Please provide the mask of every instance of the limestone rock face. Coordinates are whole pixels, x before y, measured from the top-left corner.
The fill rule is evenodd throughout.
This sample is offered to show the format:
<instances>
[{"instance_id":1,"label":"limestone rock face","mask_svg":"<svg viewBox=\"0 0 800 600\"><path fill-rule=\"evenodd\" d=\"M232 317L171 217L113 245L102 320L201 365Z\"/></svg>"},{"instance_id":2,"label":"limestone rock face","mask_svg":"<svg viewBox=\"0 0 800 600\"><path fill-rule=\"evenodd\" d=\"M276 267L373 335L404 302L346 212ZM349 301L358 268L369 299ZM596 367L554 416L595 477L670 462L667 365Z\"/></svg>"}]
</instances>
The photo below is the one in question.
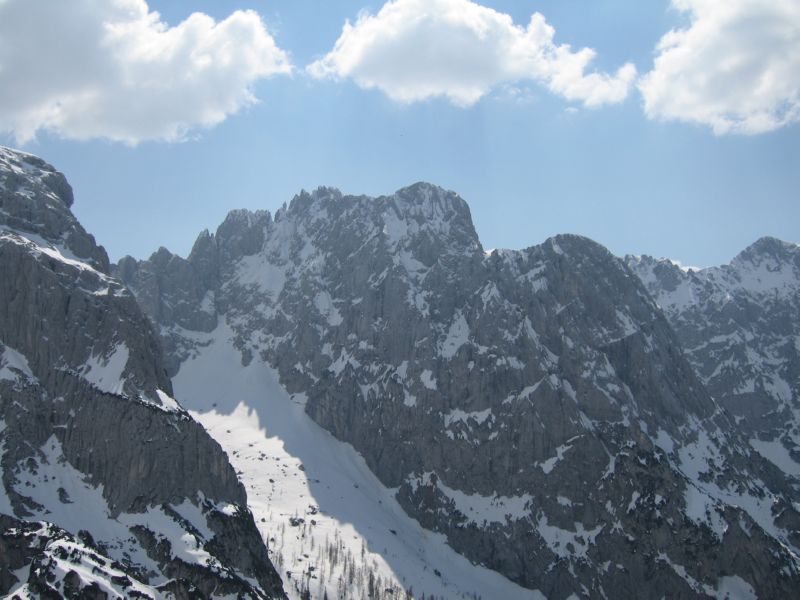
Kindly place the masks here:
<instances>
[{"instance_id":1,"label":"limestone rock face","mask_svg":"<svg viewBox=\"0 0 800 600\"><path fill-rule=\"evenodd\" d=\"M280 581L268 559L266 549L248 511L246 493L222 450L173 398L157 335L130 292L109 274L107 256L71 215L72 192L64 177L37 157L0 148L0 519L3 525L0 545L0 593L43 596L100 597L110 589L124 597L135 592L152 598L221 593L257 598L283 597Z\"/></svg>"},{"instance_id":2,"label":"limestone rock face","mask_svg":"<svg viewBox=\"0 0 800 600\"><path fill-rule=\"evenodd\" d=\"M762 238L743 251L727 265L702 269L683 269L666 259L658 260L648 257L626 257L626 261L642 280L663 310L684 347L687 357L712 395L736 418L738 428L748 436L753 447L791 476L800 477L800 317L800 246L772 238Z\"/></svg>"},{"instance_id":3,"label":"limestone rock face","mask_svg":"<svg viewBox=\"0 0 800 600\"><path fill-rule=\"evenodd\" d=\"M466 204L457 194L421 182L381 198L344 196L330 187L299 195L274 215L235 211L214 235L203 232L187 260L158 251L149 261L122 260L116 271L160 329L175 369L198 349L200 327L187 327L187 323L216 319L218 331L232 332L241 362L264 361L278 370L284 388L306 401L306 413L335 436L354 445L386 487L395 488L403 508L427 528L444 534L457 552L555 600L572 596L621 598L702 597L738 588L767 598L790 594L800 579L796 558L798 523L795 484L750 447L728 412L711 396L684 355L679 339L641 281L627 265L587 238L563 235L522 251L483 251ZM173 273L192 280L193 292L170 294L168 281Z\"/></svg>"}]
</instances>

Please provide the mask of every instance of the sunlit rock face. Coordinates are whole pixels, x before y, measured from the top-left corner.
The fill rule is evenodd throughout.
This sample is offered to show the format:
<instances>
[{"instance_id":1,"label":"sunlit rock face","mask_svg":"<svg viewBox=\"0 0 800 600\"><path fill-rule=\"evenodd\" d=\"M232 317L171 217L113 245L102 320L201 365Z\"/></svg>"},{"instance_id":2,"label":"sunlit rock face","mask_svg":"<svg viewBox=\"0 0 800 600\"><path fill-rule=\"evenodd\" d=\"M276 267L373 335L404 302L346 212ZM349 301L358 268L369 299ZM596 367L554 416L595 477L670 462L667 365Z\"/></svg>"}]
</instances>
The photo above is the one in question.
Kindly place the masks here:
<instances>
[{"instance_id":1,"label":"sunlit rock face","mask_svg":"<svg viewBox=\"0 0 800 600\"><path fill-rule=\"evenodd\" d=\"M409 514L430 530L441 532L459 553L551 598L588 597L631 598L698 597L733 591L771 598L791 593L799 578L794 551L798 526L793 482L751 448L732 417L710 394L695 373L666 317L632 269L590 239L565 234L525 250L484 252L474 229L467 204L454 193L421 182L382 198L348 197L328 187L299 195L277 213L234 211L214 234L203 232L186 260L162 249L146 261L123 258L115 269L161 332L173 374L204 349L208 337L224 330L241 365L261 361L276 370L287 393L304 400L307 414L336 437L352 445Z\"/></svg>"}]
</instances>

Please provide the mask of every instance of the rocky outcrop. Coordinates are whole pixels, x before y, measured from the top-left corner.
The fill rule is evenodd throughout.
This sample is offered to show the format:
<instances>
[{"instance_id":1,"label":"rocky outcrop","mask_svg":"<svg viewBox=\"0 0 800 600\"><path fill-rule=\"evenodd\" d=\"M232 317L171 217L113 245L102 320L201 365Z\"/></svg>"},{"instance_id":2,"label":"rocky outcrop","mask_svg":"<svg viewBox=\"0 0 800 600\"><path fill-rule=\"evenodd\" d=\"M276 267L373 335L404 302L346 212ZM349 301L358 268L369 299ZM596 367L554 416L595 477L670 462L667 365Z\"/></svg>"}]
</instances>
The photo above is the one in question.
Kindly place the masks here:
<instances>
[{"instance_id":1,"label":"rocky outcrop","mask_svg":"<svg viewBox=\"0 0 800 600\"><path fill-rule=\"evenodd\" d=\"M81 227L69 211L72 193L64 177L38 158L0 148L0 334L0 506L5 532L1 541L9 550L0 554L0 593L100 597L108 593L157 597L209 596L214 590L251 598L284 597L280 582L249 512L245 491L222 450L173 398L157 335L128 290L109 274L106 254Z\"/></svg>"},{"instance_id":2,"label":"rocky outcrop","mask_svg":"<svg viewBox=\"0 0 800 600\"><path fill-rule=\"evenodd\" d=\"M197 350L200 338L186 324L213 313L220 328L232 331L242 364L261 359L277 369L287 390L306 400L306 413L337 437L352 444L409 513L427 528L444 533L452 548L553 599L581 596L627 598L699 597L736 588L769 598L789 593L800 577L791 545L797 542L795 491L780 471L750 449L727 412L711 397L690 366L670 325L633 272L598 244L577 236L558 236L528 250L484 252L473 227L468 206L455 194L421 182L382 198L351 197L327 188L299 195L272 218L266 213L234 212L214 236L203 232L188 259L158 253L148 261L122 260L117 271L161 330L176 366ZM171 296L166 282L174 273L183 273L199 287L190 295ZM178 305L181 320L167 316Z\"/></svg>"},{"instance_id":3,"label":"rocky outcrop","mask_svg":"<svg viewBox=\"0 0 800 600\"><path fill-rule=\"evenodd\" d=\"M800 404L800 246L773 238L762 238L743 251L727 265L702 269L685 269L668 260L629 256L626 260L662 308L685 348L687 357L712 395L735 416L738 428L745 432L754 447L790 475L800 477L800 422L797 417Z\"/></svg>"},{"instance_id":4,"label":"rocky outcrop","mask_svg":"<svg viewBox=\"0 0 800 600\"><path fill-rule=\"evenodd\" d=\"M81 261L102 272L108 272L109 262L105 250L96 244L94 237L86 232L73 216L70 210L74 200L72 189L64 176L40 158L26 153L0 148L0 225L4 229L10 229L31 234L55 244L61 245Z\"/></svg>"}]
</instances>

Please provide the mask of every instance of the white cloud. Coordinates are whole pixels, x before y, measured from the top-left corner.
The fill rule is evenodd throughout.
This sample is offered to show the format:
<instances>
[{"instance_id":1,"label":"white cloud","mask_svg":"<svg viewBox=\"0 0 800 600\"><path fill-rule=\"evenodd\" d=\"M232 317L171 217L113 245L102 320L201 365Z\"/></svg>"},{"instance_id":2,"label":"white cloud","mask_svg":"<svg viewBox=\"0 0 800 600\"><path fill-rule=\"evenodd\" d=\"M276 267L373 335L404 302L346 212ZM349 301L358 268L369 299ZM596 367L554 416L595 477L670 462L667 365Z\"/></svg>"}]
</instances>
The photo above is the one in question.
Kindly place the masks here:
<instances>
[{"instance_id":1,"label":"white cloud","mask_svg":"<svg viewBox=\"0 0 800 600\"><path fill-rule=\"evenodd\" d=\"M672 0L672 6L690 16L690 25L686 28L671 31L662 37L658 46L654 69L643 78L639 86L644 98L645 111L648 117L697 123L710 126L716 134L735 133L755 134L777 129L800 120L800 3L796 0Z\"/></svg>"},{"instance_id":2,"label":"white cloud","mask_svg":"<svg viewBox=\"0 0 800 600\"><path fill-rule=\"evenodd\" d=\"M236 11L220 23L197 12L173 28L161 22L158 13L150 12L145 0L80 0L60 1L0 0L0 130L14 135L20 144L32 139L38 130L49 130L66 138L84 139L100 137L134 144L144 140L181 141L194 127L211 127L255 101L250 87L259 78L292 71L288 56L278 48L255 11Z\"/></svg>"},{"instance_id":3,"label":"white cloud","mask_svg":"<svg viewBox=\"0 0 800 600\"><path fill-rule=\"evenodd\" d=\"M636 68L627 63L613 75L586 71L596 54L590 49L572 50L569 45L556 45L553 41L555 32L540 13L534 13L527 28L515 25L510 16L467 0L394 0L385 4L376 15L361 14L354 25L347 22L332 51L308 67L308 72L316 77L351 78L363 88L377 88L397 102L412 102L434 97L445 97L457 105L470 106L496 86L507 82L534 80L567 99L591 106L620 102L625 98L636 75Z\"/></svg>"}]
</instances>

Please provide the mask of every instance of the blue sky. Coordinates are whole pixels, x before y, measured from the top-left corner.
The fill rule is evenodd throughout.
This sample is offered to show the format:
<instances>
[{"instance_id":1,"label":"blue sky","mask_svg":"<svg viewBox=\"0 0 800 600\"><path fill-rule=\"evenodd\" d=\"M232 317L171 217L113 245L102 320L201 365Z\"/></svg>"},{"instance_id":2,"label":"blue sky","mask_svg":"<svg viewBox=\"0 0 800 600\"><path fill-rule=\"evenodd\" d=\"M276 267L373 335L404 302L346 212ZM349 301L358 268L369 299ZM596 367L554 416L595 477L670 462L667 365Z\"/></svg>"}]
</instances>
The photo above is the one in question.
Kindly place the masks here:
<instances>
[{"instance_id":1,"label":"blue sky","mask_svg":"<svg viewBox=\"0 0 800 600\"><path fill-rule=\"evenodd\" d=\"M682 0L633 3L611 0L484 1L430 0L425 11L456 9L457 17L421 16L420 0L400 0L391 16L383 2L302 0L198 1L114 0L128 11L105 15L111 23L157 10L161 17L125 34L117 47L90 44L98 8L97 0L76 0L69 14L52 15L21 0L0 0L0 66L15 59L11 23L35 44L24 56L33 66L0 77L0 142L41 155L66 174L76 191L75 213L115 260L126 253L145 258L160 245L185 256L200 229L216 227L231 208L276 209L303 188L332 185L347 193L381 195L422 179L456 191L468 202L484 247L524 248L560 232L583 233L615 252L668 256L693 266L724 263L763 234L800 243L800 38L800 11L794 2L759 3L752 0ZM189 62L140 61L142 50L198 11L213 18L180 38L182 46L209 49L211 64L192 72L191 82L170 87L169 93L136 96L156 78L179 77ZM51 42L47 18L74 25L75 41ZM509 58L510 42L545 49L548 59ZM596 53L576 74L569 61L586 46ZM552 30L552 39L527 27L536 12ZM233 30L213 29L238 10L249 10ZM338 54L332 52L347 19L355 26ZM669 56L657 45L671 29L679 32ZM241 67L253 57L249 46L260 47L258 65ZM489 29L483 38L468 27L474 21ZM58 88L49 67L69 81ZM38 105L59 107L51 112L31 110ZM439 56L415 55L424 46ZM233 62L223 64L233 43ZM794 25L777 33L775 23ZM156 74L144 72L158 62ZM457 23L464 13L473 21Z\"/></svg>"}]
</instances>

